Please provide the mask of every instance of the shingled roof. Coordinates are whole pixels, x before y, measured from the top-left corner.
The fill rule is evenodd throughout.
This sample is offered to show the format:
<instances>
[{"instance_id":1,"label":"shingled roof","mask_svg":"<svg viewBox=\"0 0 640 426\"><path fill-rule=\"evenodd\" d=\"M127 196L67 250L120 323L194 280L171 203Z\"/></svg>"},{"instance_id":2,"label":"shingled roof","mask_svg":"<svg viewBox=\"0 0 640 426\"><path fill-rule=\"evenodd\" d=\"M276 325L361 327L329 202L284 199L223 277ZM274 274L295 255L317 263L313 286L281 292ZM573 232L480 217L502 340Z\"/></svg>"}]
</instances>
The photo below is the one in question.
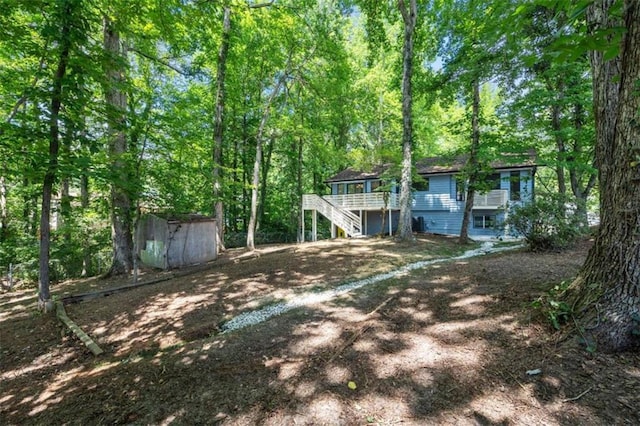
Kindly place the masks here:
<instances>
[{"instance_id":1,"label":"shingled roof","mask_svg":"<svg viewBox=\"0 0 640 426\"><path fill-rule=\"evenodd\" d=\"M433 157L425 158L416 162L416 170L418 174L423 175L446 174L460 172L466 164L469 155L462 155L453 158L441 157ZM502 158L491 163L490 167L497 170L506 169L532 168L536 166L536 154L535 150L530 150L525 153L508 153L502 154ZM325 181L326 183L363 180L379 178L383 172L390 168L391 164L375 166L370 172L359 171L349 168L342 171Z\"/></svg>"},{"instance_id":2,"label":"shingled roof","mask_svg":"<svg viewBox=\"0 0 640 426\"><path fill-rule=\"evenodd\" d=\"M359 171L349 168L343 170L337 174L330 178L325 181L327 183L336 182L365 180L370 179L374 179L380 176L386 170L391 167L391 164L382 165L374 166L372 170L368 172Z\"/></svg>"}]
</instances>

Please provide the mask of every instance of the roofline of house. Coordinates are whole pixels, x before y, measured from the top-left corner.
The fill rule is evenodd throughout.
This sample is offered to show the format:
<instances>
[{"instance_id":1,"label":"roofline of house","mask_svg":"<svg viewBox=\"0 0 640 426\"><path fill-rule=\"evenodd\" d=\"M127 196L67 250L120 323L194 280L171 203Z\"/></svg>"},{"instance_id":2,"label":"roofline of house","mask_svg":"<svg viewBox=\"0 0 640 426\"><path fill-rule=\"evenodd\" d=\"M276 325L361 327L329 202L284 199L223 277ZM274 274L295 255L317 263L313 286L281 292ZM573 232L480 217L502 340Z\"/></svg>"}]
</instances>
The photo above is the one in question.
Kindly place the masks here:
<instances>
[{"instance_id":1,"label":"roofline of house","mask_svg":"<svg viewBox=\"0 0 640 426\"><path fill-rule=\"evenodd\" d=\"M380 166L377 166L385 168L381 171L373 172L365 172L353 170L351 171L358 176L342 178L333 177L324 181L327 184L339 182L353 182L370 180L375 179L379 179L384 171L390 167L389 163L384 165ZM424 177L440 175L447 175L456 174L460 172L465 164L459 164L448 166L442 166L443 170L425 172L416 171L419 175ZM538 166L538 164L534 162L527 164L523 163L507 164L502 164L490 167L494 170L498 170L502 171L507 170L514 170L531 169L535 170ZM535 162L535 152L531 152L529 157L529 161L531 161L532 156ZM420 161L430 160L433 161L438 157L434 157ZM342 171L351 170L352 169L348 168Z\"/></svg>"}]
</instances>

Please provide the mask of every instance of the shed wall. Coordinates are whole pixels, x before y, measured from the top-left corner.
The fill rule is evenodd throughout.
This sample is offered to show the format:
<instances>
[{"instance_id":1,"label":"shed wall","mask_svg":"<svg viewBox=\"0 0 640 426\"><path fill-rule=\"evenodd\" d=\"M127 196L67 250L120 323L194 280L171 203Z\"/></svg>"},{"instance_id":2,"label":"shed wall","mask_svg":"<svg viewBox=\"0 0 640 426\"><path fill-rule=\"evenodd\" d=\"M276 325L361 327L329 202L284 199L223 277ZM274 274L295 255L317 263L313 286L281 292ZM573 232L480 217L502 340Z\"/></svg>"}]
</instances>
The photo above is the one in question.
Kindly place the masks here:
<instances>
[{"instance_id":1,"label":"shed wall","mask_svg":"<svg viewBox=\"0 0 640 426\"><path fill-rule=\"evenodd\" d=\"M142 262L149 266L163 269L176 268L210 261L217 259L216 224L215 220L203 220L188 222L173 221L169 222L165 219L154 215L147 215L141 219L138 225L136 236L138 243L138 254Z\"/></svg>"}]
</instances>

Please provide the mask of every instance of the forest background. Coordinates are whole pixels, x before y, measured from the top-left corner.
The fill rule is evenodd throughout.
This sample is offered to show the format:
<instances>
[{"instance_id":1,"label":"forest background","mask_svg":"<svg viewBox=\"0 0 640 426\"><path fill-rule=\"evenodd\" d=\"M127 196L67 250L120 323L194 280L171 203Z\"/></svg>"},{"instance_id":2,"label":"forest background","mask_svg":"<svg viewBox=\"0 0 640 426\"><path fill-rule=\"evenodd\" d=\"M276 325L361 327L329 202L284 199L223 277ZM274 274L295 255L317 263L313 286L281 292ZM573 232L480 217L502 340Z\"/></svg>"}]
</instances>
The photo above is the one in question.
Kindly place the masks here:
<instances>
[{"instance_id":1,"label":"forest background","mask_svg":"<svg viewBox=\"0 0 640 426\"><path fill-rule=\"evenodd\" d=\"M404 140L410 137L412 158L467 153L475 146L479 164L485 164L506 151L536 149L541 167L537 177L538 197L550 194L575 207L581 218L597 204L592 80L586 42L576 35L585 33L584 5L567 2L470 1L419 1L410 54L410 132L407 137L403 113L407 15L394 2L319 0L238 1L25 1L2 0L0 46L0 270L27 279L53 281L71 277L128 272L134 265L132 233L141 212L156 211L177 215L192 213L217 216L223 246L300 240L301 194L327 192L324 180L347 166L366 169L381 163L398 164L395 178L400 179Z\"/></svg>"}]
</instances>

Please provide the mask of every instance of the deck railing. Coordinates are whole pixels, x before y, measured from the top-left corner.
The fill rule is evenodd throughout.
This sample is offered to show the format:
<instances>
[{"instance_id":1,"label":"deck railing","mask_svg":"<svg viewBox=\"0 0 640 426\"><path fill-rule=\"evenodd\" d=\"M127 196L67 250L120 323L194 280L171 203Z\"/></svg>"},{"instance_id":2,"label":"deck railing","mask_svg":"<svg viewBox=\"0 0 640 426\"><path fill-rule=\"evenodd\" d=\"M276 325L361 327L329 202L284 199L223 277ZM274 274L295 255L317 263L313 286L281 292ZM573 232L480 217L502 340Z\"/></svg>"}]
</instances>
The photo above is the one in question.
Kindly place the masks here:
<instances>
[{"instance_id":1,"label":"deck railing","mask_svg":"<svg viewBox=\"0 0 640 426\"><path fill-rule=\"evenodd\" d=\"M494 209L502 207L506 205L508 201L508 190L492 190L484 194L477 194L474 196L474 200L473 209Z\"/></svg>"},{"instance_id":2,"label":"deck railing","mask_svg":"<svg viewBox=\"0 0 640 426\"><path fill-rule=\"evenodd\" d=\"M371 193L345 194L337 195L329 195L322 197L325 199L335 205L350 210L379 210L383 208L394 210L399 208L399 195L394 193L373 192Z\"/></svg>"}]
</instances>

